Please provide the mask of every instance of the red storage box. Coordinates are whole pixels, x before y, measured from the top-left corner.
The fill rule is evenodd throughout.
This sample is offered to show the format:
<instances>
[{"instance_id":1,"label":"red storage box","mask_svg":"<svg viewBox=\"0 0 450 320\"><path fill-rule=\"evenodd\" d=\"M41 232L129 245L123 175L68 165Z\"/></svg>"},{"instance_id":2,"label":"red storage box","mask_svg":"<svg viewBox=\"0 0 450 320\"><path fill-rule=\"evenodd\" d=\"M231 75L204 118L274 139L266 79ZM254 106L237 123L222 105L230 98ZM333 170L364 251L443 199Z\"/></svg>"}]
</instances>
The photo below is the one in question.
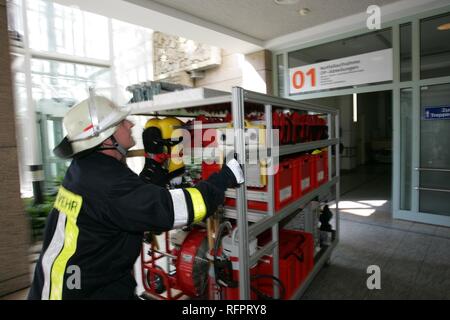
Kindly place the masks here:
<instances>
[{"instance_id":1,"label":"red storage box","mask_svg":"<svg viewBox=\"0 0 450 320\"><path fill-rule=\"evenodd\" d=\"M281 229L279 236L279 261L280 279L285 289L285 294L284 299L289 299L304 281L313 268L314 264L314 248L313 235L302 231L287 230ZM271 256L264 256L258 265L258 275L273 275L273 270L272 268L273 260ZM259 291L268 296L273 296L273 279L261 277L257 282L257 287ZM266 237L260 244L261 246L269 240Z\"/></svg>"},{"instance_id":2,"label":"red storage box","mask_svg":"<svg viewBox=\"0 0 450 320\"><path fill-rule=\"evenodd\" d=\"M296 181L295 177L293 173L294 167L294 159L287 159L282 161L279 165L278 171L275 175L274 179L275 189L275 210L277 211L281 209L288 204L295 200L295 194L294 192ZM264 211L268 211L268 206L267 202L248 200L247 203L249 209ZM236 199L232 198L226 198L225 205L233 207L236 206ZM266 192L268 188L260 189L260 190Z\"/></svg>"},{"instance_id":3,"label":"red storage box","mask_svg":"<svg viewBox=\"0 0 450 320\"><path fill-rule=\"evenodd\" d=\"M309 156L312 160L311 172L312 180L312 184L315 189L328 181L328 151L322 151L321 153L314 155Z\"/></svg>"},{"instance_id":4,"label":"red storage box","mask_svg":"<svg viewBox=\"0 0 450 320\"><path fill-rule=\"evenodd\" d=\"M311 191L313 188L312 175L311 177L312 170L311 168L313 160L309 155L303 155L294 159L294 175L296 181L294 185L294 190L295 198L297 199Z\"/></svg>"}]
</instances>

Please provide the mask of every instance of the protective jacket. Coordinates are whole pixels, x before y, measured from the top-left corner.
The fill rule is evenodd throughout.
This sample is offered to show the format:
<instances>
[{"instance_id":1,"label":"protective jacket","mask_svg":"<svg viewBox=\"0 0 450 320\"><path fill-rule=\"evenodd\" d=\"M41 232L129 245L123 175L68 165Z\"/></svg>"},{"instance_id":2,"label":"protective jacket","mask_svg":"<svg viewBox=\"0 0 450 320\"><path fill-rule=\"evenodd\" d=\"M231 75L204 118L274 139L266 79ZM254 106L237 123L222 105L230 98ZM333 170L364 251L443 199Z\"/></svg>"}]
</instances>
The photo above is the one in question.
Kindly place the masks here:
<instances>
[{"instance_id":1,"label":"protective jacket","mask_svg":"<svg viewBox=\"0 0 450 320\"><path fill-rule=\"evenodd\" d=\"M223 203L225 190L234 184L233 171L226 167L220 172L201 182L194 188L169 190L143 181L124 164L114 158L98 152L94 152L81 158L73 160L67 172L59 191L53 208L48 217L45 230L42 251L36 266L34 277L29 294L29 299L128 299L133 297L136 284L132 274L133 265L140 253L143 232L148 231L162 232L201 221L214 212L219 204Z\"/></svg>"}]
</instances>

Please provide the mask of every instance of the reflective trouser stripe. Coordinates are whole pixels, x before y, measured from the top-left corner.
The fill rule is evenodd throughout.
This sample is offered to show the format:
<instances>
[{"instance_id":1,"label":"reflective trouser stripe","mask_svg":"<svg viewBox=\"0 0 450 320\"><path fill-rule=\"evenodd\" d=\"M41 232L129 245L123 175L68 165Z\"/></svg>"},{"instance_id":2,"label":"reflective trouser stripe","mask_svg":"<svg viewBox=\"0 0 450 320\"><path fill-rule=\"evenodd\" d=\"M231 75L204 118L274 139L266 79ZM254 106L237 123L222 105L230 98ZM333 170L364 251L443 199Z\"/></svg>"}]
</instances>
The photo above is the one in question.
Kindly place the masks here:
<instances>
[{"instance_id":1,"label":"reflective trouser stripe","mask_svg":"<svg viewBox=\"0 0 450 320\"><path fill-rule=\"evenodd\" d=\"M206 215L206 206L203 198L199 190L195 188L186 188L185 190L190 194L194 211L194 218L193 223L197 223L203 220Z\"/></svg>"},{"instance_id":2,"label":"reflective trouser stripe","mask_svg":"<svg viewBox=\"0 0 450 320\"><path fill-rule=\"evenodd\" d=\"M188 210L184 193L182 189L172 189L174 190L169 190L170 193L172 198L174 215L174 222L173 226L174 228L178 228L187 225L189 217Z\"/></svg>"},{"instance_id":3,"label":"reflective trouser stripe","mask_svg":"<svg viewBox=\"0 0 450 320\"><path fill-rule=\"evenodd\" d=\"M51 270L54 262L59 253L60 253L64 243L64 236L66 220L66 215L58 213L58 217L57 226L52 239L42 259L42 267L44 278L44 282L41 297L42 300L48 300L50 297Z\"/></svg>"}]
</instances>

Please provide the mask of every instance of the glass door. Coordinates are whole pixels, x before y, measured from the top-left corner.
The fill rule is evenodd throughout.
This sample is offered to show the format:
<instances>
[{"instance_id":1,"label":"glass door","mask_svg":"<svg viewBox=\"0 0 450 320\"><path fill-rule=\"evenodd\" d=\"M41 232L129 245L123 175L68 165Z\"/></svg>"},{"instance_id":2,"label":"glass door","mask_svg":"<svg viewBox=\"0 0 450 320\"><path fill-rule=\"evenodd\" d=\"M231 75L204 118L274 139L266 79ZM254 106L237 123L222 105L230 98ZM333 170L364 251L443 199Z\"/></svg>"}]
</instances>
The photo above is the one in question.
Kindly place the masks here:
<instances>
[{"instance_id":1,"label":"glass door","mask_svg":"<svg viewBox=\"0 0 450 320\"><path fill-rule=\"evenodd\" d=\"M441 84L439 85L425 86L421 87L421 104L420 135L420 167L415 169L419 172L419 186L416 187L419 192L419 212L435 215L450 217L450 84Z\"/></svg>"}]
</instances>

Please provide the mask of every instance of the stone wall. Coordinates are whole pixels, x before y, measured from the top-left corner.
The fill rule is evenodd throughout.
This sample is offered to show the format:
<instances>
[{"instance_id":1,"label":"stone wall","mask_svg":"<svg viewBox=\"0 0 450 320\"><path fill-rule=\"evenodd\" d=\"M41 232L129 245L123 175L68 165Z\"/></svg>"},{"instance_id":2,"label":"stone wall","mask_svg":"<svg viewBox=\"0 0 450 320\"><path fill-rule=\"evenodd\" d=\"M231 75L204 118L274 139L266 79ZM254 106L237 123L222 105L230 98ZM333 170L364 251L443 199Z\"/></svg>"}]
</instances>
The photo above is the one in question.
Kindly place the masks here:
<instances>
[{"instance_id":1,"label":"stone wall","mask_svg":"<svg viewBox=\"0 0 450 320\"><path fill-rule=\"evenodd\" d=\"M17 149L15 130L15 120L13 100L8 38L7 31L6 8L5 0L0 0L0 71L0 108L1 112L0 121L0 236L0 297L28 286L30 282L30 274L28 256L29 239L29 228L20 196L20 188L18 168Z\"/></svg>"},{"instance_id":2,"label":"stone wall","mask_svg":"<svg viewBox=\"0 0 450 320\"><path fill-rule=\"evenodd\" d=\"M153 51L154 73L154 80L162 80L190 85L191 79L184 75L193 70L203 70L221 65L221 50L213 46L197 43L191 40L158 32L153 32Z\"/></svg>"},{"instance_id":3,"label":"stone wall","mask_svg":"<svg viewBox=\"0 0 450 320\"><path fill-rule=\"evenodd\" d=\"M272 82L272 57L271 52L267 50L263 50L245 55L237 53L227 52L216 47L198 43L180 37L168 35L160 32L153 33L153 45L154 79L196 87L205 87L229 92L233 86L239 86L246 89L270 94L273 93ZM189 75L194 70L201 71L200 77L193 78Z\"/></svg>"},{"instance_id":4,"label":"stone wall","mask_svg":"<svg viewBox=\"0 0 450 320\"><path fill-rule=\"evenodd\" d=\"M205 71L205 77L196 81L195 85L198 87L203 87L230 92L233 86L239 86L245 89L271 94L273 93L272 78L272 55L270 51L266 50L262 50L246 55L227 52L223 52L222 63L219 67Z\"/></svg>"}]
</instances>

